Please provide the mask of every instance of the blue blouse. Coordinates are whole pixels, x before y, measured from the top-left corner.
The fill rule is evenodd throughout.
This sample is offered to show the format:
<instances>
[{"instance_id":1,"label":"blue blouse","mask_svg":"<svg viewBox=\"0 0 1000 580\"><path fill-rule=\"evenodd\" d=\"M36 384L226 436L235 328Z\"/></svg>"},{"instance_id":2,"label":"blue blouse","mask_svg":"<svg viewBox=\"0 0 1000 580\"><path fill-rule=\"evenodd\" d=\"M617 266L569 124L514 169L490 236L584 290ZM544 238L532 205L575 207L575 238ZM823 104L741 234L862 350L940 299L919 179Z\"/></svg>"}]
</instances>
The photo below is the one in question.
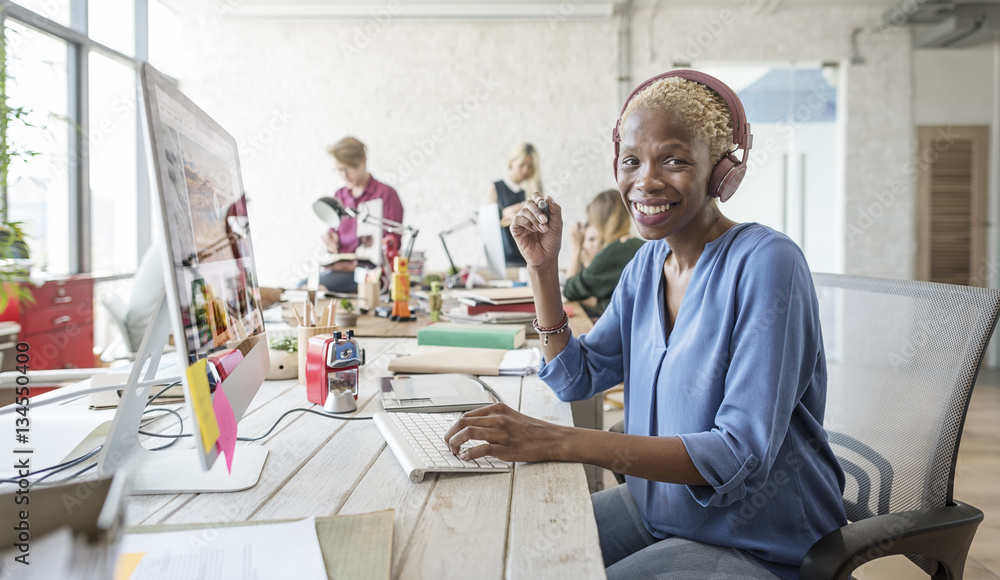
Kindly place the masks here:
<instances>
[{"instance_id":1,"label":"blue blouse","mask_svg":"<svg viewBox=\"0 0 1000 580\"><path fill-rule=\"evenodd\" d=\"M671 250L664 240L645 243L625 270L609 306L589 334L571 338L565 349L541 369L540 376L562 400L583 400L624 381L626 434L679 437L708 486L682 485L625 477L649 532L660 539L675 535L707 543L744 549L781 578L796 578L806 551L819 537L847 523L842 502L844 477L823 428L827 378L817 299L808 265L800 249L787 236L759 224L739 224L707 244L694 269L672 329L665 314L663 264Z\"/></svg>"}]
</instances>

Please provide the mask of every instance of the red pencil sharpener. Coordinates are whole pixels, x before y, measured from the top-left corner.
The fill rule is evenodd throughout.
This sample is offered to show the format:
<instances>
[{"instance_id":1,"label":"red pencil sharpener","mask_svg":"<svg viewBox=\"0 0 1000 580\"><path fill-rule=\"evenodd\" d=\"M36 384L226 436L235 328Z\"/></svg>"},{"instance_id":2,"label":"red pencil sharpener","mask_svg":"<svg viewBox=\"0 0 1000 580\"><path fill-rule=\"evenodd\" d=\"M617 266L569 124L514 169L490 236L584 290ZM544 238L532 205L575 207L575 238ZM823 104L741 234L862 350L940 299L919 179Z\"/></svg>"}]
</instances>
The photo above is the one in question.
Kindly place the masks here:
<instances>
[{"instance_id":1,"label":"red pencil sharpener","mask_svg":"<svg viewBox=\"0 0 1000 580\"><path fill-rule=\"evenodd\" d=\"M348 330L346 336L338 331L331 334L323 334L314 336L309 339L307 347L306 379L307 397L310 402L323 406L326 412L335 413L351 412L357 409L356 401L358 392L359 368L361 362L361 350L353 335L353 331Z\"/></svg>"}]
</instances>

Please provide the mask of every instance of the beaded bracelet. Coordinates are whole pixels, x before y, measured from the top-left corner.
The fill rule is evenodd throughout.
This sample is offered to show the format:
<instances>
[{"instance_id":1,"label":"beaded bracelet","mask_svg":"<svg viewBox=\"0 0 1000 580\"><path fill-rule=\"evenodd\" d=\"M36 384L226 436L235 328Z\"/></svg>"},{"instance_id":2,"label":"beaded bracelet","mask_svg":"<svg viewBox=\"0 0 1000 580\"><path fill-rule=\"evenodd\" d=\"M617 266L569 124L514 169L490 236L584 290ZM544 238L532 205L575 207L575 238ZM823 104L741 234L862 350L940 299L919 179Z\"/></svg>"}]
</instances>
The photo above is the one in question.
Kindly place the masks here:
<instances>
[{"instance_id":1,"label":"beaded bracelet","mask_svg":"<svg viewBox=\"0 0 1000 580\"><path fill-rule=\"evenodd\" d=\"M554 334L558 334L566 331L569 323L568 315L564 311L564 318L558 325L551 327L543 327L539 326L537 316L533 321L533 326L536 332L542 337L543 345L547 345L549 335Z\"/></svg>"}]
</instances>

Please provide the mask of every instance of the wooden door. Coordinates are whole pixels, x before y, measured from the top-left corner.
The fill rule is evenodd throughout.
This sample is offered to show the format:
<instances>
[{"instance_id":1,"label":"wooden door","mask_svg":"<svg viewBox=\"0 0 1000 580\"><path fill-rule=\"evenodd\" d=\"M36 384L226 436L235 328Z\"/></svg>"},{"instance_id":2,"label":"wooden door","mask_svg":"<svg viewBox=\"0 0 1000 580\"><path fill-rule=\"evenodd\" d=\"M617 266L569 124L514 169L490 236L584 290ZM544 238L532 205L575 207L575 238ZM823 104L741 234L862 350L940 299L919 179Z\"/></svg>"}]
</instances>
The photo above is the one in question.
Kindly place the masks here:
<instances>
[{"instance_id":1,"label":"wooden door","mask_svg":"<svg viewBox=\"0 0 1000 580\"><path fill-rule=\"evenodd\" d=\"M986 257L987 219L986 201L989 130L984 126L942 127L924 126L918 128L919 147L916 164L918 175L918 239L917 276L919 280L984 287L989 283Z\"/></svg>"}]
</instances>

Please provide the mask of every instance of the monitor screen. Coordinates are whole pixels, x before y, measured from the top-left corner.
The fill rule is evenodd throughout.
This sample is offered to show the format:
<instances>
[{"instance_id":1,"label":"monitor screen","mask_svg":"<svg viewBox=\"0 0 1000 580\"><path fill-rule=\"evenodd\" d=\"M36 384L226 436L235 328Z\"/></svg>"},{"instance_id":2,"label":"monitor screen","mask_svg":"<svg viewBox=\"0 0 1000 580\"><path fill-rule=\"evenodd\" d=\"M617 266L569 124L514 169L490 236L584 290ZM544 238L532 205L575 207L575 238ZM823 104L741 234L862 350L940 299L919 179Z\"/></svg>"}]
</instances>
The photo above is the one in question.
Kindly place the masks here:
<instances>
[{"instance_id":1,"label":"monitor screen","mask_svg":"<svg viewBox=\"0 0 1000 580\"><path fill-rule=\"evenodd\" d=\"M477 220L488 267L494 277L501 279L507 279L507 269L498 204L494 203L479 207Z\"/></svg>"},{"instance_id":2,"label":"monitor screen","mask_svg":"<svg viewBox=\"0 0 1000 580\"><path fill-rule=\"evenodd\" d=\"M236 154L236 144L228 134L199 116L169 92L169 88L157 84L150 88L155 97L158 134L154 138L157 148L165 227L169 244L172 281L176 287L189 364L220 350L233 348L246 339L263 334L263 322L249 225Z\"/></svg>"},{"instance_id":3,"label":"monitor screen","mask_svg":"<svg viewBox=\"0 0 1000 580\"><path fill-rule=\"evenodd\" d=\"M142 75L151 158L155 178L154 205L158 207L164 236L166 305L178 352L188 366L207 358L206 369L214 400L222 388L238 422L268 373L269 365L253 246L235 139L183 94L165 77L146 63ZM207 451L197 444L204 469L211 467L220 451L216 447ZM191 404L190 385L185 385L189 408ZM201 437L195 420L195 438Z\"/></svg>"}]
</instances>

